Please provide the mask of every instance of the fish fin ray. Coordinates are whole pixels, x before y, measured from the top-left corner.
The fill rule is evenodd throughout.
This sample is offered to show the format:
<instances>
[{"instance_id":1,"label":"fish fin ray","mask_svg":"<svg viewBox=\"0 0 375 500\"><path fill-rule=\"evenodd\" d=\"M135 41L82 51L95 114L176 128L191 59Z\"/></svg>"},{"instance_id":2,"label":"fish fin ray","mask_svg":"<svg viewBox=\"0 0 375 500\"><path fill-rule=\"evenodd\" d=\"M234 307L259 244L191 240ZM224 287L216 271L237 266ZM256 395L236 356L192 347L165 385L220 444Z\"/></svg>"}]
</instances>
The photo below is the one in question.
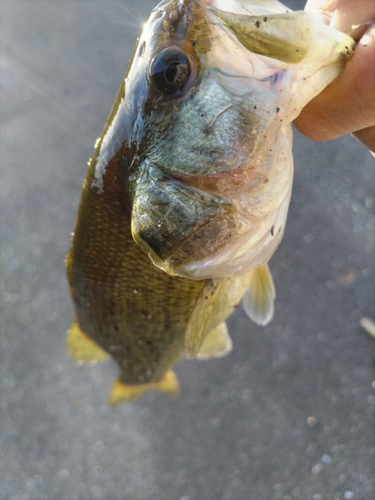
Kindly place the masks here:
<instances>
[{"instance_id":1,"label":"fish fin ray","mask_svg":"<svg viewBox=\"0 0 375 500\"><path fill-rule=\"evenodd\" d=\"M216 302L221 291L222 280L216 279L214 280L208 279L202 291L197 300L196 304L187 324L185 335L185 356L190 359L194 359L196 356L206 336L210 321L214 313Z\"/></svg>"},{"instance_id":2,"label":"fish fin ray","mask_svg":"<svg viewBox=\"0 0 375 500\"><path fill-rule=\"evenodd\" d=\"M68 333L66 341L67 349L68 353L74 360L87 363L97 361L95 362L102 361L110 356L95 342L88 337L79 326L77 320L74 320Z\"/></svg>"},{"instance_id":3,"label":"fish fin ray","mask_svg":"<svg viewBox=\"0 0 375 500\"><path fill-rule=\"evenodd\" d=\"M176 374L171 369L166 372L166 373L162 379L154 384L154 388L158 390L166 393L173 394L179 392L179 383Z\"/></svg>"},{"instance_id":4,"label":"fish fin ray","mask_svg":"<svg viewBox=\"0 0 375 500\"><path fill-rule=\"evenodd\" d=\"M375 338L375 324L374 320L371 319L366 317L362 317L360 321L360 324L365 331L374 338Z\"/></svg>"},{"instance_id":5,"label":"fish fin ray","mask_svg":"<svg viewBox=\"0 0 375 500\"><path fill-rule=\"evenodd\" d=\"M228 332L227 326L225 322L222 322L210 331L205 338L196 356L197 359L203 360L213 358L220 358L225 356L231 352L233 344Z\"/></svg>"},{"instance_id":6,"label":"fish fin ray","mask_svg":"<svg viewBox=\"0 0 375 500\"><path fill-rule=\"evenodd\" d=\"M172 370L168 370L162 379L156 382L135 385L125 384L118 380L114 382L109 398L109 403L111 406L115 406L127 401L134 399L140 396L146 391L154 389L170 394L176 394L179 390L179 385L177 377Z\"/></svg>"},{"instance_id":7,"label":"fish fin ray","mask_svg":"<svg viewBox=\"0 0 375 500\"><path fill-rule=\"evenodd\" d=\"M247 291L246 291L242 301L243 307L246 313L253 321L259 325L265 326L272 320L274 313L274 302L276 295L273 279L267 264L252 271L250 286Z\"/></svg>"},{"instance_id":8,"label":"fish fin ray","mask_svg":"<svg viewBox=\"0 0 375 500\"><path fill-rule=\"evenodd\" d=\"M144 392L149 389L150 389L149 384L135 385L130 385L122 383L120 380L116 380L112 387L109 398L109 403L111 406L115 406L127 401L131 400L139 396Z\"/></svg>"}]
</instances>

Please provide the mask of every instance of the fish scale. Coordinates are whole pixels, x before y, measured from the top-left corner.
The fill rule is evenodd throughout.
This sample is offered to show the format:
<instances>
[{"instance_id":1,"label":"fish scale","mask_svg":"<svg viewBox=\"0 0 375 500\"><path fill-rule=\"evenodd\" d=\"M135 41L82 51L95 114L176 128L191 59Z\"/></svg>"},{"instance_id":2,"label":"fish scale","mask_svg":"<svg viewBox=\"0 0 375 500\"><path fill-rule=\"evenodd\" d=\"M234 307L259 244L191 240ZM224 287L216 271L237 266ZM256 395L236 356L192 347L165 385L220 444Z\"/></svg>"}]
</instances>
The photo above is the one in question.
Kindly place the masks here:
<instances>
[{"instance_id":1,"label":"fish scale","mask_svg":"<svg viewBox=\"0 0 375 500\"><path fill-rule=\"evenodd\" d=\"M196 301L196 297L204 287L204 282L174 278L159 270L139 248L131 237L129 219L117 206L115 200L111 200L112 206L103 206L101 200L94 196L83 197L79 212L79 219L87 221L85 225L77 224L75 232L75 239L78 243L73 246L69 258L68 270L77 317L82 330L118 361L122 368L121 379L125 382L138 382L138 376L144 376L144 364L138 362L139 355L147 345L151 345L146 365L154 363L157 368L150 379L158 379L172 363L182 355L186 324ZM111 346L122 346L122 351L111 351ZM124 368L123 359L130 360Z\"/></svg>"}]
</instances>

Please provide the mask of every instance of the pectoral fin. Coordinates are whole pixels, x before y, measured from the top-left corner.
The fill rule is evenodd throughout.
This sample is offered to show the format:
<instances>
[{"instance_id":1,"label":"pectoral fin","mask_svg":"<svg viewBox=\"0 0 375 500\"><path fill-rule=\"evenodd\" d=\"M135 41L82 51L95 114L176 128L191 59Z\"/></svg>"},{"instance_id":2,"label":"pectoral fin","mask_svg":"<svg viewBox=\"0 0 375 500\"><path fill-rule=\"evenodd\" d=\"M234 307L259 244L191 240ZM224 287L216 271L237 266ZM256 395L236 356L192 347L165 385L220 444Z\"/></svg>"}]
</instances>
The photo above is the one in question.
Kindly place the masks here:
<instances>
[{"instance_id":1,"label":"pectoral fin","mask_svg":"<svg viewBox=\"0 0 375 500\"><path fill-rule=\"evenodd\" d=\"M66 339L67 350L69 354L74 360L84 362L102 361L108 357L108 354L97 344L84 333L78 324L76 320L74 320Z\"/></svg>"},{"instance_id":2,"label":"pectoral fin","mask_svg":"<svg viewBox=\"0 0 375 500\"><path fill-rule=\"evenodd\" d=\"M365 331L373 337L375 338L375 322L371 319L366 317L362 317L360 321L360 324Z\"/></svg>"},{"instance_id":3,"label":"pectoral fin","mask_svg":"<svg viewBox=\"0 0 375 500\"><path fill-rule=\"evenodd\" d=\"M132 385L125 384L118 380L114 384L111 391L109 399L109 404L113 406L117 405L123 402L128 401L137 397L144 393L145 391L153 389L159 390L163 392L171 394L179 392L179 385L178 380L175 374L172 370L168 370L164 376L160 381L151 383Z\"/></svg>"},{"instance_id":4,"label":"pectoral fin","mask_svg":"<svg viewBox=\"0 0 375 500\"><path fill-rule=\"evenodd\" d=\"M269 269L268 264L254 270L251 275L250 281L250 285L243 298L242 304L247 315L257 324L265 326L272 320L274 313L274 302L276 295L273 279Z\"/></svg>"},{"instance_id":5,"label":"pectoral fin","mask_svg":"<svg viewBox=\"0 0 375 500\"><path fill-rule=\"evenodd\" d=\"M211 358L218 358L226 356L232 349L232 341L229 335L227 327L225 322L218 324L213 330L211 330L208 334L204 340L196 356L197 359L203 360Z\"/></svg>"}]
</instances>

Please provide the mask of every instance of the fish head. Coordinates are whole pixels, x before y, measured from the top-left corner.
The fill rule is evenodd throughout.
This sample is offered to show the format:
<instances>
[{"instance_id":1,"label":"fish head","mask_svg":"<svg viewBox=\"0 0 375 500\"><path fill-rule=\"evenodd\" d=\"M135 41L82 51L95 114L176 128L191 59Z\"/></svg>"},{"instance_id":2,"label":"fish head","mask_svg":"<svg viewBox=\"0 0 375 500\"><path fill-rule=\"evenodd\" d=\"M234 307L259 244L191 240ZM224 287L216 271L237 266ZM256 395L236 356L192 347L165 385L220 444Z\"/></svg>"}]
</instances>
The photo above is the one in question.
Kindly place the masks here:
<instances>
[{"instance_id":1,"label":"fish head","mask_svg":"<svg viewBox=\"0 0 375 500\"><path fill-rule=\"evenodd\" d=\"M293 13L274 0L164 0L153 11L141 34L121 92L121 101L104 134L102 149L111 155L120 148L124 138L133 147L132 161L128 167L129 193L131 201L131 228L133 239L149 256L155 265L170 274L196 279L241 275L267 262L281 240L291 191L293 169L290 124L305 104L311 99L339 73L345 62L344 35L337 35L305 13ZM99 181L106 161L97 164Z\"/></svg>"}]
</instances>

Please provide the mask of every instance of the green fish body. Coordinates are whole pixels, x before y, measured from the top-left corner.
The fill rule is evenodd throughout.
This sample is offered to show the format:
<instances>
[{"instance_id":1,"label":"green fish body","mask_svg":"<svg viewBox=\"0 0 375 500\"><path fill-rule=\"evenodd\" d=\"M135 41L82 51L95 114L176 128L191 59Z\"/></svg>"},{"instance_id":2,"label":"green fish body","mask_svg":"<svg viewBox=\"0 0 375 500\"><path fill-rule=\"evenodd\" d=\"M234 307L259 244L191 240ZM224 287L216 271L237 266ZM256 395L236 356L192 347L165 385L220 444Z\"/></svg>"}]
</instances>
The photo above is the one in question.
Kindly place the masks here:
<instances>
[{"instance_id":1,"label":"green fish body","mask_svg":"<svg viewBox=\"0 0 375 500\"><path fill-rule=\"evenodd\" d=\"M292 186L291 122L305 105L340 73L354 45L351 39L326 27L304 12L293 13L274 0L164 0L153 10L136 46L134 54L101 137L97 142L84 185L72 245L67 261L69 282L75 310L75 318L67 340L69 353L77 360L92 361L111 355L119 365L121 375L112 390L110 401L115 404L139 395L148 388L157 388L174 393L179 385L170 367L183 356L205 358L222 356L231 350L231 341L224 322L244 296L245 311L256 323L265 324L272 318L275 291L267 263L282 238Z\"/></svg>"}]
</instances>

